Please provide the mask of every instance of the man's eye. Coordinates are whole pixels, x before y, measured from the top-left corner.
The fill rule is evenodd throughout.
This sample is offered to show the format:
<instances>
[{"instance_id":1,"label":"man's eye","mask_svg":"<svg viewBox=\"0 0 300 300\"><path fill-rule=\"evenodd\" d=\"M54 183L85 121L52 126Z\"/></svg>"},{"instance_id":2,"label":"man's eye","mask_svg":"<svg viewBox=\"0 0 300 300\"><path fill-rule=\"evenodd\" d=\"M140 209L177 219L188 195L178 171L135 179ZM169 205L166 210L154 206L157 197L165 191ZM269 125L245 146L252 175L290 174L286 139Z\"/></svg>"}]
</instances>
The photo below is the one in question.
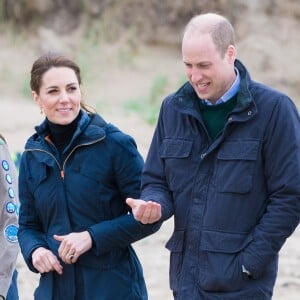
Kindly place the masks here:
<instances>
[{"instance_id":1,"label":"man's eye","mask_svg":"<svg viewBox=\"0 0 300 300\"><path fill-rule=\"evenodd\" d=\"M200 63L199 68L206 69L210 67L210 64L201 64Z\"/></svg>"}]
</instances>

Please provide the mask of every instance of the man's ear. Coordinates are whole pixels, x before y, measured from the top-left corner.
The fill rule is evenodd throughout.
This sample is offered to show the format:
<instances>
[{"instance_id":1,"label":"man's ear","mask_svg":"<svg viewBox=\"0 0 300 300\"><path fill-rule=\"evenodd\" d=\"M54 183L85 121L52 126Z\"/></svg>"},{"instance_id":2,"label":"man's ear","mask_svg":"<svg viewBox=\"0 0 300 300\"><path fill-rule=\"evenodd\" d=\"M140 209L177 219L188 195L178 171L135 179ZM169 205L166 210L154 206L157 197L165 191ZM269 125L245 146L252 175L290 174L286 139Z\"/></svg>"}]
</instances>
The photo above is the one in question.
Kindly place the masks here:
<instances>
[{"instance_id":1,"label":"man's ear","mask_svg":"<svg viewBox=\"0 0 300 300\"><path fill-rule=\"evenodd\" d=\"M236 49L233 45L229 45L227 49L226 55L229 63L233 64L236 58Z\"/></svg>"}]
</instances>

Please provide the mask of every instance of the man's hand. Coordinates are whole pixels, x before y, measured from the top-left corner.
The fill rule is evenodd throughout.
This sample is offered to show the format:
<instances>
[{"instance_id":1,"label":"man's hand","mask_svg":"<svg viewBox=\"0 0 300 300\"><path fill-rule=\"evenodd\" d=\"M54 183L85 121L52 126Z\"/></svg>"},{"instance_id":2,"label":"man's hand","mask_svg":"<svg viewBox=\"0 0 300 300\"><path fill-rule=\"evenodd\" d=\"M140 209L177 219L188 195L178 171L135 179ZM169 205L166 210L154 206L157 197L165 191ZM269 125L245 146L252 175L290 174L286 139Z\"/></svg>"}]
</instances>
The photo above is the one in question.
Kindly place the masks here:
<instances>
[{"instance_id":1,"label":"man's hand","mask_svg":"<svg viewBox=\"0 0 300 300\"><path fill-rule=\"evenodd\" d=\"M135 219L143 224L151 224L157 222L161 217L161 206L159 203L152 201L146 201L139 199L127 198L126 201L127 205L131 207L133 215Z\"/></svg>"}]
</instances>

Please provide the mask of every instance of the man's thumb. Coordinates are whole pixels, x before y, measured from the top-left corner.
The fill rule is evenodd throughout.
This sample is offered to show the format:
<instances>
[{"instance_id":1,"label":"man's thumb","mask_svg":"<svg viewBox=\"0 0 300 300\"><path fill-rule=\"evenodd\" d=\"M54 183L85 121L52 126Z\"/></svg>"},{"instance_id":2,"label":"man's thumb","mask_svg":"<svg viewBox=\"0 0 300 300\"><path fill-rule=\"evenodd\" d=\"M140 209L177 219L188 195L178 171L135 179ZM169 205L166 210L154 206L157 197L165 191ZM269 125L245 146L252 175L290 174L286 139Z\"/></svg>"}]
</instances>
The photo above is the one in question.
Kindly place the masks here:
<instances>
[{"instance_id":1,"label":"man's thumb","mask_svg":"<svg viewBox=\"0 0 300 300\"><path fill-rule=\"evenodd\" d=\"M55 235L53 235L53 238L58 241L62 241L63 240L63 236Z\"/></svg>"},{"instance_id":2,"label":"man's thumb","mask_svg":"<svg viewBox=\"0 0 300 300\"><path fill-rule=\"evenodd\" d=\"M134 208L135 204L135 199L131 198L127 198L126 201L127 205L131 207L132 208Z\"/></svg>"}]
</instances>

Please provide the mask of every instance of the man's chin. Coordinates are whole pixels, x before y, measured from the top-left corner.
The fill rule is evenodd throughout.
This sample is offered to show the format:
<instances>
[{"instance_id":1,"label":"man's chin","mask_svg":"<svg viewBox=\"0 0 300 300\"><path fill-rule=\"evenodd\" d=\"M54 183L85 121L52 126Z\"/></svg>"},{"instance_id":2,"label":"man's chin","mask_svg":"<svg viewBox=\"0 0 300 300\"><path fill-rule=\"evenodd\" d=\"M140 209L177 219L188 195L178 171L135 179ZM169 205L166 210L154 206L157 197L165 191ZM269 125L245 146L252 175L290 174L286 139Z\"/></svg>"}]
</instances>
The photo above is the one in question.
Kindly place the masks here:
<instances>
[{"instance_id":1,"label":"man's chin","mask_svg":"<svg viewBox=\"0 0 300 300\"><path fill-rule=\"evenodd\" d=\"M197 96L201 99L208 99L209 95L207 94L200 93L196 92Z\"/></svg>"}]
</instances>

